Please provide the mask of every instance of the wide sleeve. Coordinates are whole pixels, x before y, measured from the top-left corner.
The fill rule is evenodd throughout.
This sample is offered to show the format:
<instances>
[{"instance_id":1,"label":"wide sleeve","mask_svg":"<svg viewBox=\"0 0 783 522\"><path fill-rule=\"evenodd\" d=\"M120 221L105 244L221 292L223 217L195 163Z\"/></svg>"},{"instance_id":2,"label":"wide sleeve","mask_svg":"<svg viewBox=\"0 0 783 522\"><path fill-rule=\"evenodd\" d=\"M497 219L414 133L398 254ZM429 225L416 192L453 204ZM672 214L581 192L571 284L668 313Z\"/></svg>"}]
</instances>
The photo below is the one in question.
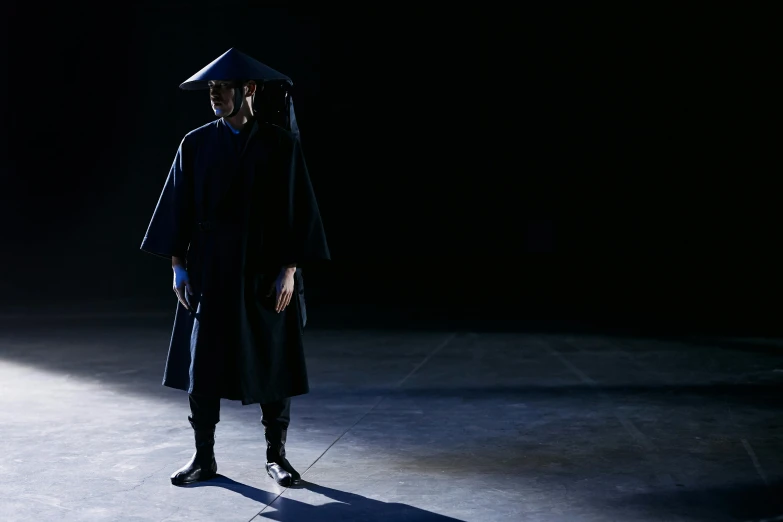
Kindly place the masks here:
<instances>
[{"instance_id":1,"label":"wide sleeve","mask_svg":"<svg viewBox=\"0 0 783 522\"><path fill-rule=\"evenodd\" d=\"M171 258L172 256L185 257L191 239L193 215L193 176L191 146L187 135L180 144L140 248L143 251L160 257Z\"/></svg>"},{"instance_id":2,"label":"wide sleeve","mask_svg":"<svg viewBox=\"0 0 783 522\"><path fill-rule=\"evenodd\" d=\"M316 261L326 261L331 259L323 224L316 198L305 161L300 141L297 137L292 137L289 160L284 163L287 167L286 178L287 184L285 198L287 210L287 218L282 238L281 265L295 264L300 265Z\"/></svg>"}]
</instances>

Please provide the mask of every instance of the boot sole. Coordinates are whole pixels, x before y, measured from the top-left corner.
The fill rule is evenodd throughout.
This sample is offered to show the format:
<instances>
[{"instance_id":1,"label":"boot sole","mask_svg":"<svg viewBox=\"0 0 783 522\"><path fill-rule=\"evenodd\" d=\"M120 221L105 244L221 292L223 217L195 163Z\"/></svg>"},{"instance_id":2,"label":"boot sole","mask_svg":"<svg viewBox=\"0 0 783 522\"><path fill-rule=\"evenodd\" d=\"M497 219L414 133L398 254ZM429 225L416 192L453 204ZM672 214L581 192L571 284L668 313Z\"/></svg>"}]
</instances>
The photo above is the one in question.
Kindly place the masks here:
<instances>
[{"instance_id":1,"label":"boot sole","mask_svg":"<svg viewBox=\"0 0 783 522\"><path fill-rule=\"evenodd\" d=\"M197 479L189 480L183 480L179 479L171 478L171 483L178 486L187 485L210 480L216 477L218 474L214 474L205 477L201 477Z\"/></svg>"},{"instance_id":2,"label":"boot sole","mask_svg":"<svg viewBox=\"0 0 783 522\"><path fill-rule=\"evenodd\" d=\"M267 470L267 472L268 476L274 480L279 486L284 487L289 487L292 485L293 481L290 477L288 479L284 479L283 481L278 482L270 471Z\"/></svg>"},{"instance_id":3,"label":"boot sole","mask_svg":"<svg viewBox=\"0 0 783 522\"><path fill-rule=\"evenodd\" d=\"M170 479L172 484L178 486L185 485L211 480L217 476L217 472L210 471L206 473L202 473L197 479L183 480L185 479L176 478L176 476L172 476Z\"/></svg>"},{"instance_id":4,"label":"boot sole","mask_svg":"<svg viewBox=\"0 0 783 522\"><path fill-rule=\"evenodd\" d=\"M278 482L275 477L270 470L270 466L266 466L266 470L269 477L273 479L276 483L282 487L290 487L298 484L301 482L301 478L295 478L289 471L285 470L288 475L282 482Z\"/></svg>"}]
</instances>

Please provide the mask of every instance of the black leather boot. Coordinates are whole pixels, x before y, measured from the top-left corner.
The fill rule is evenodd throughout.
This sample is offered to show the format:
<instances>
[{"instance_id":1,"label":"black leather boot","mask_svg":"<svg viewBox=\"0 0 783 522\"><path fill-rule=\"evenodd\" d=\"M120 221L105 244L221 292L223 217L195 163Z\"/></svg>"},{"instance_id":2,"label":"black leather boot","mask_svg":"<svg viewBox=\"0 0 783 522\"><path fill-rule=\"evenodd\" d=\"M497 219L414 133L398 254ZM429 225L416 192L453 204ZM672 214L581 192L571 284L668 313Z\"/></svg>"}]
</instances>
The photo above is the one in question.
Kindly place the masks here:
<instances>
[{"instance_id":1,"label":"black leather boot","mask_svg":"<svg viewBox=\"0 0 783 522\"><path fill-rule=\"evenodd\" d=\"M269 427L265 429L265 435L267 443L267 456L266 469L269 476L275 480L278 485L286 487L299 483L301 480L301 476L288 461L285 456L285 446L287 430L279 427Z\"/></svg>"},{"instance_id":2,"label":"black leather boot","mask_svg":"<svg viewBox=\"0 0 783 522\"><path fill-rule=\"evenodd\" d=\"M215 427L208 429L196 429L196 426L191 421L194 431L196 451L188 463L171 475L171 483L175 485L184 485L207 480L215 477L217 473L217 466L214 454L214 441Z\"/></svg>"}]
</instances>

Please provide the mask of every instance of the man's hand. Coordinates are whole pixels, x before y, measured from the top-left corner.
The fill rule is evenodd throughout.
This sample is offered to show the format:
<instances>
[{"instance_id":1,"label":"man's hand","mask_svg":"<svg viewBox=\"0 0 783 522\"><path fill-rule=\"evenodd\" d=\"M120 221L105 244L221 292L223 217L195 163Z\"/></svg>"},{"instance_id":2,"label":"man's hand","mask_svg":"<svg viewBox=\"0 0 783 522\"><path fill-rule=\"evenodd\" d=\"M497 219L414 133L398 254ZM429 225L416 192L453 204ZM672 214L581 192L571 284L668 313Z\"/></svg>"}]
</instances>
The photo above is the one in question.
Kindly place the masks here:
<instances>
[{"instance_id":1,"label":"man's hand","mask_svg":"<svg viewBox=\"0 0 783 522\"><path fill-rule=\"evenodd\" d=\"M267 295L267 297L271 296L273 291L277 291L277 298L275 310L278 314L287 307L290 301L294 291L294 273L296 269L284 268L280 273L277 278L272 284Z\"/></svg>"},{"instance_id":2,"label":"man's hand","mask_svg":"<svg viewBox=\"0 0 783 522\"><path fill-rule=\"evenodd\" d=\"M173 289L178 299L186 309L190 310L188 299L187 295L193 295L193 293L189 280L187 272L181 265L173 265L174 277Z\"/></svg>"}]
</instances>

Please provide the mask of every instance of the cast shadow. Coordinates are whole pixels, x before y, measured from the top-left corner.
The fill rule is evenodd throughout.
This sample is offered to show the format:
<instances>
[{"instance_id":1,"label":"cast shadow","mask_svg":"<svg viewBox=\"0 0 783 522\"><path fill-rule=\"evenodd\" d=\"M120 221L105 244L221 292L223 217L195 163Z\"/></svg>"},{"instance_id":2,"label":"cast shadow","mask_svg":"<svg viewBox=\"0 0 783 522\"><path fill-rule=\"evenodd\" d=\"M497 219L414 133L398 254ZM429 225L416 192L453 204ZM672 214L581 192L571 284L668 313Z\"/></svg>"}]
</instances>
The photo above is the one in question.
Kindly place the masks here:
<instances>
[{"instance_id":1,"label":"cast shadow","mask_svg":"<svg viewBox=\"0 0 783 522\"><path fill-rule=\"evenodd\" d=\"M365 522L371 520L375 522L395 522L403 520L407 522L462 522L464 521L400 503L375 500L355 494L312 483L305 480L290 489L306 489L314 493L324 496L334 501L318 505L313 505L281 496L275 500L277 493L271 493L233 480L223 475L219 475L210 481L187 486L191 488L204 487L221 487L232 491L261 504L266 505L274 501L273 509L260 514L261 518L283 522Z\"/></svg>"}]
</instances>

